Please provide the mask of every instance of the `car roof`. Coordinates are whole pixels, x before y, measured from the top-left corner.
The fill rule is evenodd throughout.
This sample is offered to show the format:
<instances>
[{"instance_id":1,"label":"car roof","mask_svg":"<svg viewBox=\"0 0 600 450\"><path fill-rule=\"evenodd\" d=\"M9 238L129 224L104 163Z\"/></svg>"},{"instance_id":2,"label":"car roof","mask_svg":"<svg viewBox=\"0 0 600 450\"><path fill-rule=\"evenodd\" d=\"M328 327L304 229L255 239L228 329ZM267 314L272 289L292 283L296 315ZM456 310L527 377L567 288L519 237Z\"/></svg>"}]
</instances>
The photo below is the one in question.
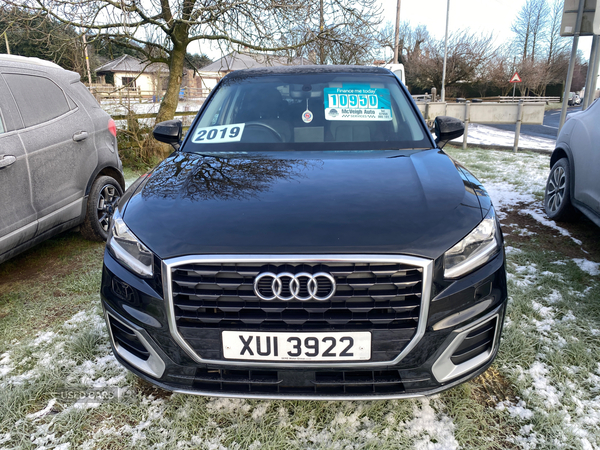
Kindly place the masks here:
<instances>
[{"instance_id":1,"label":"car roof","mask_svg":"<svg viewBox=\"0 0 600 450\"><path fill-rule=\"evenodd\" d=\"M23 64L30 64L58 69L63 69L59 65L52 62L33 57L27 57L16 55L4 54L0 54L0 62L11 62Z\"/></svg>"},{"instance_id":2,"label":"car roof","mask_svg":"<svg viewBox=\"0 0 600 450\"><path fill-rule=\"evenodd\" d=\"M226 77L232 79L240 79L252 77L256 77L274 75L297 75L320 74L368 74L391 75L391 72L387 69L379 67L367 66L335 65L303 65L299 66L283 66L256 68L238 70L230 73Z\"/></svg>"},{"instance_id":3,"label":"car roof","mask_svg":"<svg viewBox=\"0 0 600 450\"><path fill-rule=\"evenodd\" d=\"M16 55L0 54L0 69L4 67L23 69L27 69L41 71L50 76L55 80L61 80L70 84L80 81L80 75L76 72L65 69L53 62L33 57L25 57Z\"/></svg>"}]
</instances>

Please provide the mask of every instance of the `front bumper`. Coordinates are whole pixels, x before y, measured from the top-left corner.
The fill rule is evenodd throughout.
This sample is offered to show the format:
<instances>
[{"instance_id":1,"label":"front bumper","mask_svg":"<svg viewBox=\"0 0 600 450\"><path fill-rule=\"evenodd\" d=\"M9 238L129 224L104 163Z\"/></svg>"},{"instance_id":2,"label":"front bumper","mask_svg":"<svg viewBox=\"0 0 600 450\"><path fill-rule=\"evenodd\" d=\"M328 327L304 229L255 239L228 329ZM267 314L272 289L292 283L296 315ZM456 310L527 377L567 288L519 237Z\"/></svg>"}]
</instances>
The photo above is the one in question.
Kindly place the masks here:
<instances>
[{"instance_id":1,"label":"front bumper","mask_svg":"<svg viewBox=\"0 0 600 450\"><path fill-rule=\"evenodd\" d=\"M506 279L503 253L475 272L457 281L449 282L440 279L442 269L437 260L431 264L430 295L422 322L422 331L409 350L393 360L379 363L365 362L299 365L295 363L275 364L245 362L232 365L230 361L200 361L183 348L173 337L169 305L164 299L163 279L159 276L152 280L140 279L118 264L107 251L104 262L101 295L114 353L119 362L142 378L162 388L176 392L225 397L335 400L344 399L375 399L408 398L434 394L473 378L487 369L498 351L507 298ZM205 345L213 349L221 343L210 339ZM485 335L489 338L478 347L479 336Z\"/></svg>"}]
</instances>

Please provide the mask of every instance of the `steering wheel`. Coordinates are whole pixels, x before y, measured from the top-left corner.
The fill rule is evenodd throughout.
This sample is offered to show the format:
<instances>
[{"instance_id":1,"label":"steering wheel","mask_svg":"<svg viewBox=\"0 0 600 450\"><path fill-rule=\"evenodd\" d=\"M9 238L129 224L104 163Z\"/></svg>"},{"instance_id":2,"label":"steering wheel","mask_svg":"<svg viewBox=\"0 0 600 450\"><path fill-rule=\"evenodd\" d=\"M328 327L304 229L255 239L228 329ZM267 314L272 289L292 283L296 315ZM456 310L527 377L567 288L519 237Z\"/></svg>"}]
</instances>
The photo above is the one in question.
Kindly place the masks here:
<instances>
[{"instance_id":1,"label":"steering wheel","mask_svg":"<svg viewBox=\"0 0 600 450\"><path fill-rule=\"evenodd\" d=\"M250 127L261 127L269 131L277 138L279 142L284 142L284 140L280 133L275 129L269 125L263 123L257 122L253 123L247 123L245 126L246 129Z\"/></svg>"}]
</instances>

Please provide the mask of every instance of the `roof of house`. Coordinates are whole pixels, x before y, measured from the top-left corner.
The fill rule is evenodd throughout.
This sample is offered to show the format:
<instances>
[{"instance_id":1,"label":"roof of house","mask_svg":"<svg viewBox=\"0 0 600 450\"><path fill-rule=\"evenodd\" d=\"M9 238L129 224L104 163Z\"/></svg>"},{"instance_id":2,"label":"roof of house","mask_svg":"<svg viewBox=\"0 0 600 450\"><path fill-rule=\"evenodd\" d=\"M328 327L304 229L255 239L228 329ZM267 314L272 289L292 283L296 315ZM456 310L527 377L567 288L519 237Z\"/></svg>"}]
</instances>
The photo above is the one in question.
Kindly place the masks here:
<instances>
[{"instance_id":1,"label":"roof of house","mask_svg":"<svg viewBox=\"0 0 600 450\"><path fill-rule=\"evenodd\" d=\"M290 58L286 56L279 56L263 54L236 52L235 51L198 70L201 72L226 72L243 69L267 67L298 65L307 65L311 64L309 60L303 57L298 57Z\"/></svg>"},{"instance_id":2,"label":"roof of house","mask_svg":"<svg viewBox=\"0 0 600 450\"><path fill-rule=\"evenodd\" d=\"M144 72L149 73L153 73L159 70L168 71L168 66L163 63L151 63L148 61L144 61L127 54L107 63L96 69L96 73L107 72L119 72L142 73Z\"/></svg>"}]
</instances>

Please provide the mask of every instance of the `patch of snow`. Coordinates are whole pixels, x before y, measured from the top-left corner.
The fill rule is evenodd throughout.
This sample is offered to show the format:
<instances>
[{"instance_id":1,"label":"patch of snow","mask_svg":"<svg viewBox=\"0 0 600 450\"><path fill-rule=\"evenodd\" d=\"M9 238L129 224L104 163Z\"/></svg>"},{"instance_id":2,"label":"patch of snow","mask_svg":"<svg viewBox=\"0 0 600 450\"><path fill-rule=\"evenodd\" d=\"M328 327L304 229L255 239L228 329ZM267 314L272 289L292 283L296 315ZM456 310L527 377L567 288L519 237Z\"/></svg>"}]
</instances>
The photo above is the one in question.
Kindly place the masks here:
<instances>
[{"instance_id":1,"label":"patch of snow","mask_svg":"<svg viewBox=\"0 0 600 450\"><path fill-rule=\"evenodd\" d=\"M212 398L206 405L207 410L216 413L227 414L232 413L238 410L243 412L247 412L251 410L251 405L247 401L243 399L229 398Z\"/></svg>"},{"instance_id":2,"label":"patch of snow","mask_svg":"<svg viewBox=\"0 0 600 450\"><path fill-rule=\"evenodd\" d=\"M533 387L537 395L546 400L545 401L546 407L550 408L554 408L560 404L560 395L557 390L551 383L547 377L548 371L546 364L536 360L529 369L529 373L533 380Z\"/></svg>"},{"instance_id":3,"label":"patch of snow","mask_svg":"<svg viewBox=\"0 0 600 450\"><path fill-rule=\"evenodd\" d=\"M592 276L600 275L600 264L590 261L586 259L573 259L573 260L581 270L587 273Z\"/></svg>"},{"instance_id":4,"label":"patch of snow","mask_svg":"<svg viewBox=\"0 0 600 450\"><path fill-rule=\"evenodd\" d=\"M39 418L48 414L56 403L56 399L51 399L48 404L45 408L39 411L27 415L26 418L31 420Z\"/></svg>"},{"instance_id":5,"label":"patch of snow","mask_svg":"<svg viewBox=\"0 0 600 450\"><path fill-rule=\"evenodd\" d=\"M522 420L528 420L532 418L534 414L534 412L526 407L526 403L520 399L516 405L508 400L504 401L500 402L496 405L496 409L501 411L506 410L511 416L520 418Z\"/></svg>"},{"instance_id":6,"label":"patch of snow","mask_svg":"<svg viewBox=\"0 0 600 450\"><path fill-rule=\"evenodd\" d=\"M506 254L519 254L523 253L521 249L512 247L513 246L506 246L505 248Z\"/></svg>"},{"instance_id":7,"label":"patch of snow","mask_svg":"<svg viewBox=\"0 0 600 450\"><path fill-rule=\"evenodd\" d=\"M414 448L417 450L454 450L460 447L454 436L454 425L450 417L437 413L430 404L430 399L421 399L418 406L417 403L413 410L415 418L405 423L408 434L418 438L415 443Z\"/></svg>"},{"instance_id":8,"label":"patch of snow","mask_svg":"<svg viewBox=\"0 0 600 450\"><path fill-rule=\"evenodd\" d=\"M514 270L507 273L508 279L513 281L515 285L522 288L533 285L537 278L538 269L536 263L530 263L524 266L513 264Z\"/></svg>"},{"instance_id":9,"label":"patch of snow","mask_svg":"<svg viewBox=\"0 0 600 450\"><path fill-rule=\"evenodd\" d=\"M13 370L14 368L11 363L10 352L6 352L1 355L0 356L0 378L4 377L7 374Z\"/></svg>"},{"instance_id":10,"label":"patch of snow","mask_svg":"<svg viewBox=\"0 0 600 450\"><path fill-rule=\"evenodd\" d=\"M504 210L510 210L520 204L529 204L535 202L535 197L531 194L518 192L515 188L515 186L506 182L486 182L485 187L496 209L497 214L500 220L506 219L506 214Z\"/></svg>"},{"instance_id":11,"label":"patch of snow","mask_svg":"<svg viewBox=\"0 0 600 450\"><path fill-rule=\"evenodd\" d=\"M254 410L251 415L253 419L257 421L264 416L270 405L270 402L266 401L261 403L254 409Z\"/></svg>"},{"instance_id":12,"label":"patch of snow","mask_svg":"<svg viewBox=\"0 0 600 450\"><path fill-rule=\"evenodd\" d=\"M50 331L42 333L41 333L32 341L31 345L35 347L39 346L42 344L48 343L52 342L56 335L54 332Z\"/></svg>"},{"instance_id":13,"label":"patch of snow","mask_svg":"<svg viewBox=\"0 0 600 450\"><path fill-rule=\"evenodd\" d=\"M535 301L532 301L532 306L534 310L536 310L541 317L546 318L550 318L554 317L554 315L553 308L549 307L546 307Z\"/></svg>"},{"instance_id":14,"label":"patch of snow","mask_svg":"<svg viewBox=\"0 0 600 450\"><path fill-rule=\"evenodd\" d=\"M557 303L563 300L563 298L561 294L556 290L552 290L552 292L546 296L546 300L547 302L552 304Z\"/></svg>"},{"instance_id":15,"label":"patch of snow","mask_svg":"<svg viewBox=\"0 0 600 450\"><path fill-rule=\"evenodd\" d=\"M554 229L559 232L563 236L571 238L577 245L581 245L582 241L573 237L569 231L559 226L553 221L547 218L546 217L539 208L534 209L522 209L519 214L527 214L540 223L546 226Z\"/></svg>"}]
</instances>

